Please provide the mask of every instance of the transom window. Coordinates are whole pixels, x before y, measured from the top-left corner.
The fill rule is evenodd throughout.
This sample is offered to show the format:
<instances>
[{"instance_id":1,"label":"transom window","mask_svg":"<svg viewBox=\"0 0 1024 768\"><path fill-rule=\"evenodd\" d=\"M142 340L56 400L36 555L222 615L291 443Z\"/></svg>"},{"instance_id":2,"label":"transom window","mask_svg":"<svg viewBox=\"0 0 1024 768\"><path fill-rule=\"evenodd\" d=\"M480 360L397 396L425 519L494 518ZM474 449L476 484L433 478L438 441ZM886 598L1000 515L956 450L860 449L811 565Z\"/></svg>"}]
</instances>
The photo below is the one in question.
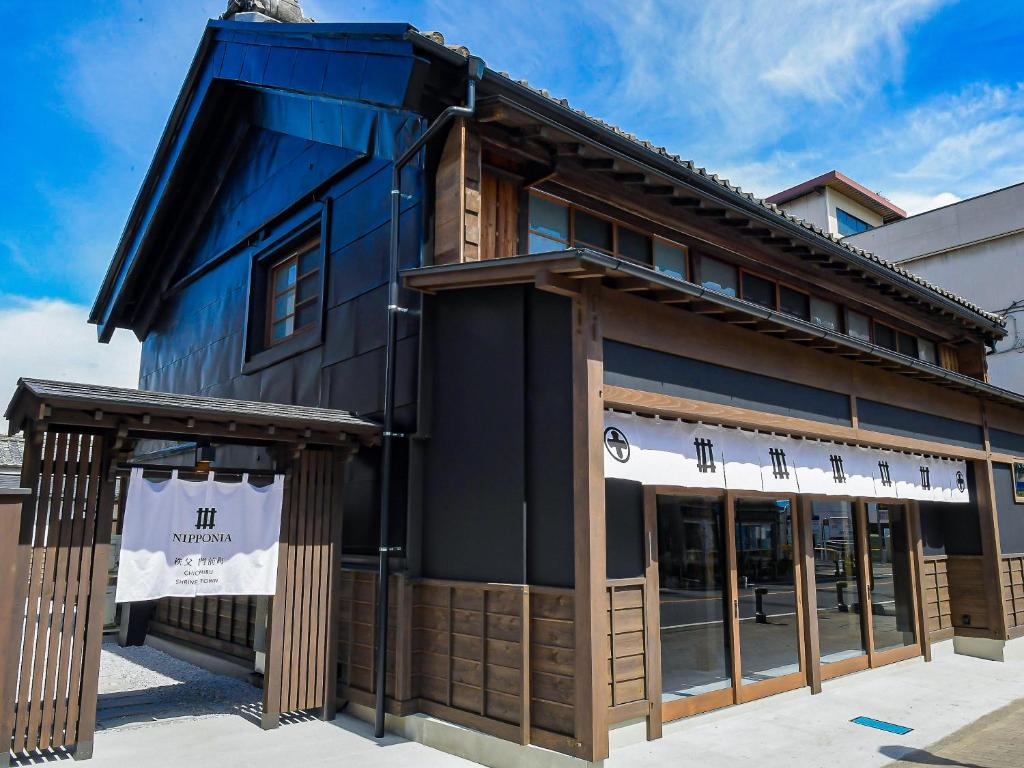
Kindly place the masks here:
<instances>
[{"instance_id":1,"label":"transom window","mask_svg":"<svg viewBox=\"0 0 1024 768\"><path fill-rule=\"evenodd\" d=\"M613 220L534 193L530 198L529 229L529 252L533 254L562 250L568 247L583 247L628 259L634 262L649 265L666 274L681 279L687 279L687 250L685 246L630 227Z\"/></svg>"},{"instance_id":2,"label":"transom window","mask_svg":"<svg viewBox=\"0 0 1024 768\"><path fill-rule=\"evenodd\" d=\"M316 325L319 303L320 279L319 248L320 240L316 239L305 244L287 256L275 262L269 271L267 325L267 346L275 345Z\"/></svg>"}]
</instances>

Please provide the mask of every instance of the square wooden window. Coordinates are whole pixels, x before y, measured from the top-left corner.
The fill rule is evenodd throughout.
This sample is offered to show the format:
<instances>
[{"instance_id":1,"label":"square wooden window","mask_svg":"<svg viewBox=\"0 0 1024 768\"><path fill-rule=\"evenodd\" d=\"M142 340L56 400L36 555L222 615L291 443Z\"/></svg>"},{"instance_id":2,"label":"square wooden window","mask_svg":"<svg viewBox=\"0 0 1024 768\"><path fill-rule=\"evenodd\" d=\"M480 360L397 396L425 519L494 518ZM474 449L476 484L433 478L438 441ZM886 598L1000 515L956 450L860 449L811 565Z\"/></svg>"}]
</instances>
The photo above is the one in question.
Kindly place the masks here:
<instances>
[{"instance_id":1,"label":"square wooden window","mask_svg":"<svg viewBox=\"0 0 1024 768\"><path fill-rule=\"evenodd\" d=\"M785 313L806 320L810 320L810 309L811 297L805 293L781 284L779 290L779 309Z\"/></svg>"},{"instance_id":2,"label":"square wooden window","mask_svg":"<svg viewBox=\"0 0 1024 768\"><path fill-rule=\"evenodd\" d=\"M892 328L883 324L875 322L873 327L874 333L874 343L878 346L894 351L898 351L897 332Z\"/></svg>"},{"instance_id":3,"label":"square wooden window","mask_svg":"<svg viewBox=\"0 0 1024 768\"><path fill-rule=\"evenodd\" d=\"M771 281L750 273L745 272L742 276L742 299L772 309L776 309L776 284Z\"/></svg>"},{"instance_id":4,"label":"square wooden window","mask_svg":"<svg viewBox=\"0 0 1024 768\"><path fill-rule=\"evenodd\" d=\"M897 336L897 340L898 352L905 355L916 358L918 357L918 341L916 337L905 333L899 332Z\"/></svg>"},{"instance_id":5,"label":"square wooden window","mask_svg":"<svg viewBox=\"0 0 1024 768\"><path fill-rule=\"evenodd\" d=\"M316 326L320 304L319 299L320 289L319 238L307 243L287 256L273 263L268 272L267 325L265 344L269 348Z\"/></svg>"}]
</instances>

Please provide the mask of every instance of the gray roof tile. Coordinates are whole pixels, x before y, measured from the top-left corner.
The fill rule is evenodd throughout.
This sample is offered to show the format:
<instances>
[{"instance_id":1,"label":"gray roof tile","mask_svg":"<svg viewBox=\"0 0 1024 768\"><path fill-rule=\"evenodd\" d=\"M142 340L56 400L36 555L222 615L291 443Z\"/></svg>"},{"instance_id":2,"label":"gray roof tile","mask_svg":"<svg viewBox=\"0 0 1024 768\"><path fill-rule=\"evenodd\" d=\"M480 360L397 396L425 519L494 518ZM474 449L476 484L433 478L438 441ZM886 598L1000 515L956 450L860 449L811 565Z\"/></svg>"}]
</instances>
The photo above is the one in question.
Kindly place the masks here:
<instances>
[{"instance_id":1,"label":"gray roof tile","mask_svg":"<svg viewBox=\"0 0 1024 768\"><path fill-rule=\"evenodd\" d=\"M642 148L674 161L682 167L710 179L726 190L756 203L770 213L799 225L816 235L841 246L851 253L881 266L1001 326L1005 326L1007 320L999 315L986 311L967 299L922 278L893 263L845 242L841 238L823 230L812 223L794 216L775 205L767 202L719 177L715 174L709 174L705 168L694 168L694 163L677 155L669 153L665 147L658 146L580 109L571 106L566 98L552 98L547 90L532 86L528 81L513 78L506 72L494 72L499 76L530 90L565 108L569 109L581 117L634 143ZM465 56L471 55L468 47L447 45L441 32L414 32L419 35Z\"/></svg>"}]
</instances>

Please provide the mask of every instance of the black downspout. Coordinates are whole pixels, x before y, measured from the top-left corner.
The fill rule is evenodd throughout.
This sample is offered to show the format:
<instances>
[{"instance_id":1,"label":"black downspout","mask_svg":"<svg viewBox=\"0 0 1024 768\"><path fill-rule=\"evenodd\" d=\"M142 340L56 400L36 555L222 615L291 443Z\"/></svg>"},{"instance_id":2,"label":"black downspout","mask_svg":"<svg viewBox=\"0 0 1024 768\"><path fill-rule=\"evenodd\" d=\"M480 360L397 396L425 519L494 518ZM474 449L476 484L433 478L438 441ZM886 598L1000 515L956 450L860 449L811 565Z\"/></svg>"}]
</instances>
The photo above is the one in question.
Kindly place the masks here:
<instances>
[{"instance_id":1,"label":"black downspout","mask_svg":"<svg viewBox=\"0 0 1024 768\"><path fill-rule=\"evenodd\" d=\"M453 119L459 117L470 117L475 113L476 84L482 78L485 66L482 59L470 56L468 60L466 103L463 107L452 106L445 109L441 114L393 164L391 197L389 263L389 288L387 314L387 333L385 367L384 420L382 443L379 573L377 600L375 664L375 737L383 738L385 730L386 671L389 563L391 548L389 544L389 516L391 499L393 438L404 436L394 433L395 385L395 363L397 340L397 314L409 310L399 306L399 239L401 192L401 171L435 135Z\"/></svg>"}]
</instances>

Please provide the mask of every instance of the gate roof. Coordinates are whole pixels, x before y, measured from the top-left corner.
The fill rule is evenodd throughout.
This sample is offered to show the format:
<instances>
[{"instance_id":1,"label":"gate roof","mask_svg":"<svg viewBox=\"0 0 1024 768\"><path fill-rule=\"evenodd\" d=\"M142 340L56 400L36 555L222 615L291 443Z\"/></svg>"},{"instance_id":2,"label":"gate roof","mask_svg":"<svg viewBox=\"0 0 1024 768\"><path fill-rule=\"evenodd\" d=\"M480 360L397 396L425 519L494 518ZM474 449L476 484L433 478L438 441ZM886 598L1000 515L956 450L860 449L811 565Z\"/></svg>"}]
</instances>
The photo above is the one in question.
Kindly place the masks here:
<instances>
[{"instance_id":1,"label":"gate roof","mask_svg":"<svg viewBox=\"0 0 1024 768\"><path fill-rule=\"evenodd\" d=\"M334 446L354 442L369 444L377 441L381 428L377 423L342 410L159 392L37 379L21 378L5 413L11 435L34 425L36 429L58 426L117 430L127 435L154 438L210 438L227 442L299 442Z\"/></svg>"}]
</instances>

